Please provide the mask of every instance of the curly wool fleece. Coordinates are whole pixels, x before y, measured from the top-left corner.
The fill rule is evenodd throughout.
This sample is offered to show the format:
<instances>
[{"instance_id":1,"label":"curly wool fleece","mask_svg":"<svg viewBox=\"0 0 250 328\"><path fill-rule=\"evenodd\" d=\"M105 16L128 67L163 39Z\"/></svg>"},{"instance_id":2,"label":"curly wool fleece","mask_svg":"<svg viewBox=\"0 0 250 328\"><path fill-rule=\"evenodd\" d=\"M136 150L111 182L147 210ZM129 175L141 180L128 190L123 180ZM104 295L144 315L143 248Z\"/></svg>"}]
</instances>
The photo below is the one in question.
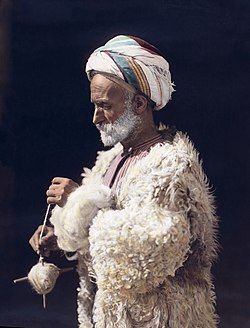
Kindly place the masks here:
<instances>
[{"instance_id":1,"label":"curly wool fleece","mask_svg":"<svg viewBox=\"0 0 250 328\"><path fill-rule=\"evenodd\" d=\"M217 316L214 309L215 295L210 270L213 261L216 257L217 247L216 239L217 219L207 179L203 172L197 153L189 139L179 131L172 139L168 137L166 142L153 146L148 155L131 167L116 197L115 207L110 189L102 185L102 179L112 160L122 148L120 143L108 151L99 153L96 163L92 170L85 170L82 186L71 195L69 201L64 208L56 208L51 219L58 237L59 245L66 251L76 250L78 254L78 271L80 278L80 285L78 299L78 316L80 327L111 328L131 328L135 327L152 328L216 328ZM94 275L98 289L95 295L91 279Z\"/></svg>"}]
</instances>

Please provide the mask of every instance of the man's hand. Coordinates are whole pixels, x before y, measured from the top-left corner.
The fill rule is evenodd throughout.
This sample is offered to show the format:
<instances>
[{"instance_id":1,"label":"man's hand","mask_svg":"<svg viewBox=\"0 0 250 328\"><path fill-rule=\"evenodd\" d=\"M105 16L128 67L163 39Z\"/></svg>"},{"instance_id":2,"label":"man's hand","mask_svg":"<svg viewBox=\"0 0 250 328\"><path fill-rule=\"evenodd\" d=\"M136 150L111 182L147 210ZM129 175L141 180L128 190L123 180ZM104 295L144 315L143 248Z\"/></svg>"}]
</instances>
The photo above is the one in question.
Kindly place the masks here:
<instances>
[{"instance_id":1,"label":"man's hand","mask_svg":"<svg viewBox=\"0 0 250 328\"><path fill-rule=\"evenodd\" d=\"M57 177L55 177L52 181L52 183L46 193L47 197L47 203L50 204L56 204L60 206L64 206L70 193L74 191L78 186L78 184L72 180L67 178Z\"/></svg>"},{"instance_id":2,"label":"man's hand","mask_svg":"<svg viewBox=\"0 0 250 328\"><path fill-rule=\"evenodd\" d=\"M57 239L55 235L54 234L54 228L52 227L45 226L44 230L44 234L42 238L40 244L40 236L42 229L42 225L40 225L33 235L29 241L29 242L31 246L35 252L44 256L48 256L50 255L50 251L54 251L59 249L57 243Z\"/></svg>"}]
</instances>

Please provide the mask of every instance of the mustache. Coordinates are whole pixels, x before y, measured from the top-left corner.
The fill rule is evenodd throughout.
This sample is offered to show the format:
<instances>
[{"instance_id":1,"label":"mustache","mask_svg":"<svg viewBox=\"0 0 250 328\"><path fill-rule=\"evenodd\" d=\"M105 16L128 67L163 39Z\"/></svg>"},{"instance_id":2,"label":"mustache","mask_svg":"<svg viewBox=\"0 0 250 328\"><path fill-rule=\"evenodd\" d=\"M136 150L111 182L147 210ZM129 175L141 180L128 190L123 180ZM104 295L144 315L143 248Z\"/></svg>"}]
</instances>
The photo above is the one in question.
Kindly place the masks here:
<instances>
[{"instance_id":1,"label":"mustache","mask_svg":"<svg viewBox=\"0 0 250 328\"><path fill-rule=\"evenodd\" d=\"M109 123L99 123L95 124L96 128L100 131L104 131L104 132L108 129L112 128L113 124Z\"/></svg>"},{"instance_id":2,"label":"mustache","mask_svg":"<svg viewBox=\"0 0 250 328\"><path fill-rule=\"evenodd\" d=\"M98 123L94 125L96 126L96 127L99 131L103 131L104 129L105 123Z\"/></svg>"}]
</instances>

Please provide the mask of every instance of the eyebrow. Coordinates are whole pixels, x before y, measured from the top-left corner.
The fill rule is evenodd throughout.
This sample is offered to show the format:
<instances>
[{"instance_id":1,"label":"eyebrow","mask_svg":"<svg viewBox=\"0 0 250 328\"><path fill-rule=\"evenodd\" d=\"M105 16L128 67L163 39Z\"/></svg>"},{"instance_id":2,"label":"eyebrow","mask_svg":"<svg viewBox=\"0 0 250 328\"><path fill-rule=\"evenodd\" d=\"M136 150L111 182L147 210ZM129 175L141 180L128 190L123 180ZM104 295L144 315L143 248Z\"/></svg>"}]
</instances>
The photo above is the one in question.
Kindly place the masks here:
<instances>
[{"instance_id":1,"label":"eyebrow","mask_svg":"<svg viewBox=\"0 0 250 328\"><path fill-rule=\"evenodd\" d=\"M105 98L99 98L97 99L90 99L90 102L93 103L97 102L110 103L110 100L109 100Z\"/></svg>"}]
</instances>

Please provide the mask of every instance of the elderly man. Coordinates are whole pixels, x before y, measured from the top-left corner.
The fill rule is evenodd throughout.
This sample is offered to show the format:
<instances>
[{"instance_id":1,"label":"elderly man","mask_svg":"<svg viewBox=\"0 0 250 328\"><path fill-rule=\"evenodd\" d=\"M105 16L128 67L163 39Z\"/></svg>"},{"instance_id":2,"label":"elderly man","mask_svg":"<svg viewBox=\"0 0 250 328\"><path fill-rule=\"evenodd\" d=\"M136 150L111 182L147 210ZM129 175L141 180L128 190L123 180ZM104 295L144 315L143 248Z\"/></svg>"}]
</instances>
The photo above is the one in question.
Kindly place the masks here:
<instances>
[{"instance_id":1,"label":"elderly man","mask_svg":"<svg viewBox=\"0 0 250 328\"><path fill-rule=\"evenodd\" d=\"M174 89L171 80L168 63L157 49L139 38L126 36L117 36L95 51L88 60L86 70L90 82L91 100L95 108L93 122L100 131L103 146L115 146L108 151L99 152L95 165L91 170L85 169L81 187L69 179L55 178L47 191L48 203L57 204L52 213L51 221L53 228L48 227L42 244L49 249L49 243L56 235L59 248L66 252L76 252L80 282L78 297L78 320L81 328L95 327L100 328L130 328L134 327L153 328L216 328L217 316L214 309L215 296L210 269L213 261L216 257L217 246L215 238L217 223L212 197L196 151L186 135L164 126L157 128L153 120L153 111L162 109L169 100ZM38 245L39 228L30 241L34 249L41 249L42 245Z\"/></svg>"}]
</instances>

